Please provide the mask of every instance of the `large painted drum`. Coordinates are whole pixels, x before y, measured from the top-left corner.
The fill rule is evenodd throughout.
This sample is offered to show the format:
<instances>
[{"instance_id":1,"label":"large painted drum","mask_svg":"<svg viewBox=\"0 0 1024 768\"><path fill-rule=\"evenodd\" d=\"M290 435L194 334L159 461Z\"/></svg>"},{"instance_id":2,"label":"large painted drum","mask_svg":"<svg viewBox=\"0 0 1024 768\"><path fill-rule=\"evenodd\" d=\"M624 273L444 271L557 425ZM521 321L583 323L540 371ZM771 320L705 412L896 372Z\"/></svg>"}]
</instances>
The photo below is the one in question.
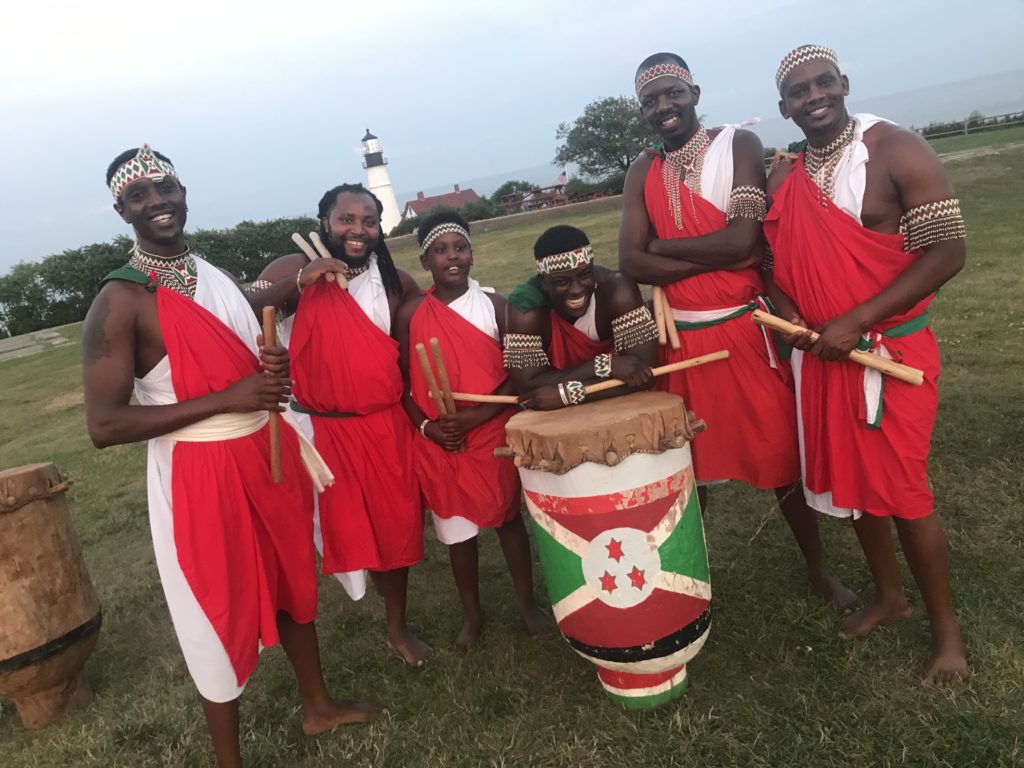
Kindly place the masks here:
<instances>
[{"instance_id":1,"label":"large painted drum","mask_svg":"<svg viewBox=\"0 0 1024 768\"><path fill-rule=\"evenodd\" d=\"M681 398L667 393L644 392L552 412L523 411L507 422L508 443L520 472L553 611L562 634L574 650L595 665L601 683L613 701L630 708L649 708L680 696L687 683L686 665L699 651L707 637L711 622L708 560L688 441L694 436Z\"/></svg>"},{"instance_id":2,"label":"large painted drum","mask_svg":"<svg viewBox=\"0 0 1024 768\"><path fill-rule=\"evenodd\" d=\"M13 699L25 728L43 727L66 711L89 703L94 695L83 673L84 663L96 645L101 618L99 606L74 533L64 495L68 483L51 463L42 463L0 472L0 695Z\"/></svg>"}]
</instances>

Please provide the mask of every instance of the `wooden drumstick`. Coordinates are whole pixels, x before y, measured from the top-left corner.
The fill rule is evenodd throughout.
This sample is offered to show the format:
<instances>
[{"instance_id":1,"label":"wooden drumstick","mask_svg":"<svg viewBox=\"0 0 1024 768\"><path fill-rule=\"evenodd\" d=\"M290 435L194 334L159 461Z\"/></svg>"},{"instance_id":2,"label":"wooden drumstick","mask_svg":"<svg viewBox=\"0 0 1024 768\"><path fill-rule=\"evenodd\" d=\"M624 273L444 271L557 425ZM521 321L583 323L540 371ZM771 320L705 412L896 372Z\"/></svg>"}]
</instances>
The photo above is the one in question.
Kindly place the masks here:
<instances>
[{"instance_id":1,"label":"wooden drumstick","mask_svg":"<svg viewBox=\"0 0 1024 768\"><path fill-rule=\"evenodd\" d=\"M663 305L663 312L665 320L665 324L668 340L673 350L678 350L681 348L680 341L671 307L666 293L662 289L661 294Z\"/></svg>"},{"instance_id":2,"label":"wooden drumstick","mask_svg":"<svg viewBox=\"0 0 1024 768\"><path fill-rule=\"evenodd\" d=\"M440 415L447 415L448 413L445 400L441 394L427 355L425 346L421 343L416 343L415 348L423 373L429 389L430 394L438 408Z\"/></svg>"},{"instance_id":3,"label":"wooden drumstick","mask_svg":"<svg viewBox=\"0 0 1024 768\"><path fill-rule=\"evenodd\" d=\"M695 367L730 357L730 352L725 349L658 367L652 369L653 376L658 377L673 372ZM609 379L585 387L586 394L590 394L603 391L625 385L624 381L616 379Z\"/></svg>"},{"instance_id":4,"label":"wooden drumstick","mask_svg":"<svg viewBox=\"0 0 1024 768\"><path fill-rule=\"evenodd\" d=\"M272 483L279 484L282 480L282 468L280 438L280 413L276 411L269 411L270 468ZM265 306L262 313L264 346L276 346L277 342L276 333L276 308L272 306Z\"/></svg>"},{"instance_id":5,"label":"wooden drumstick","mask_svg":"<svg viewBox=\"0 0 1024 768\"><path fill-rule=\"evenodd\" d=\"M658 367L652 369L652 373L656 377L677 371L695 367L716 361L729 358L730 354L728 350L720 350L715 352ZM514 404L518 402L518 398L511 396L471 394L470 393L452 392L454 400L468 402ZM624 381L616 379L610 379L587 386L585 392L590 394L625 385Z\"/></svg>"},{"instance_id":6,"label":"wooden drumstick","mask_svg":"<svg viewBox=\"0 0 1024 768\"><path fill-rule=\"evenodd\" d=\"M924 374L922 370L855 349L849 353L849 359L854 362L910 384L918 386L924 383ZM759 324L787 334L799 333L809 330L759 310L755 310L752 314L752 319ZM819 337L818 333L811 331L811 337L814 341Z\"/></svg>"},{"instance_id":7,"label":"wooden drumstick","mask_svg":"<svg viewBox=\"0 0 1024 768\"><path fill-rule=\"evenodd\" d=\"M441 351L438 339L434 337L429 339L429 343L437 372L437 376L446 409L449 414L454 414L456 410L448 375Z\"/></svg>"},{"instance_id":8,"label":"wooden drumstick","mask_svg":"<svg viewBox=\"0 0 1024 768\"><path fill-rule=\"evenodd\" d=\"M309 239L321 258L333 258L333 256L324 244L318 233L314 231L309 233ZM324 278L329 282L337 282L339 287L347 289L347 280L343 275L335 273L327 273Z\"/></svg>"},{"instance_id":9,"label":"wooden drumstick","mask_svg":"<svg viewBox=\"0 0 1024 768\"><path fill-rule=\"evenodd\" d=\"M652 304L654 317L658 332L658 341L660 345L665 345L667 341L667 332L665 324L665 314L663 296L663 289L659 286L652 286Z\"/></svg>"},{"instance_id":10,"label":"wooden drumstick","mask_svg":"<svg viewBox=\"0 0 1024 768\"><path fill-rule=\"evenodd\" d=\"M291 237L292 241L298 246L310 262L316 261L320 256L306 241L299 233L293 233ZM332 273L327 273L326 277L329 281L333 281L334 277Z\"/></svg>"}]
</instances>

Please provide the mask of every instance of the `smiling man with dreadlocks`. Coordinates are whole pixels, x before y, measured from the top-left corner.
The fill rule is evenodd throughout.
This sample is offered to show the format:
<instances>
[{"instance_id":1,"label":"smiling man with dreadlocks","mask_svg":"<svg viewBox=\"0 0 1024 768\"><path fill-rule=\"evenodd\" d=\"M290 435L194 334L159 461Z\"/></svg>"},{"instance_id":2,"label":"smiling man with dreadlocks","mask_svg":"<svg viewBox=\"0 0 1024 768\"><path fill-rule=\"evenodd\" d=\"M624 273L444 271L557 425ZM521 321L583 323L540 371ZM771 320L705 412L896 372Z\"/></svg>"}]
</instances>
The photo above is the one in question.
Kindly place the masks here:
<instances>
[{"instance_id":1,"label":"smiling man with dreadlocks","mask_svg":"<svg viewBox=\"0 0 1024 768\"><path fill-rule=\"evenodd\" d=\"M704 502L709 484L737 479L760 489L774 489L784 516L806 560L812 588L841 609L852 607L857 598L833 579L826 567L815 515L804 502L800 489L794 394L788 380L788 367L777 360L772 337L751 322L749 314L763 304L764 287L758 265L761 259L761 226L765 213L763 148L755 134L732 125L706 130L696 112L701 93L685 61L673 53L660 53L647 57L637 69L634 85L642 114L665 143L642 152L628 170L619 238L620 268L639 281L664 286L682 349L665 348L663 363L702 355L724 348L731 352L730 365L700 367L668 375L666 389L682 396L687 404L712 426L693 443L694 469Z\"/></svg>"},{"instance_id":2,"label":"smiling man with dreadlocks","mask_svg":"<svg viewBox=\"0 0 1024 768\"><path fill-rule=\"evenodd\" d=\"M799 404L805 492L809 503L823 513L851 518L877 588L871 604L841 622L843 637L858 637L910 614L891 540L891 518L931 619L934 649L924 679L948 685L969 676L964 646L952 605L946 538L935 514L927 474L930 439L938 404L939 351L928 321L928 308L938 289L961 269L965 261L965 232L958 201L936 154L920 135L871 114L849 114L844 106L850 83L840 70L836 52L822 45L805 45L788 52L776 71L780 113L803 130L808 144L792 166L779 168L770 181L774 201L764 229L774 253L773 299L781 316L821 334L813 341L809 331L790 337ZM845 359L854 348L902 361L925 372L921 387L889 379Z\"/></svg>"},{"instance_id":3,"label":"smiling man with dreadlocks","mask_svg":"<svg viewBox=\"0 0 1024 768\"><path fill-rule=\"evenodd\" d=\"M318 207L321 237L334 258L309 263L302 253L280 257L267 267L256 286L262 297L293 315L284 322L281 335L288 341L295 383L291 407L334 473L338 482L318 496L318 546L322 546L323 572L336 574L354 600L365 593L365 571L369 571L385 601L387 617L387 646L418 667L431 655L431 649L411 633L405 620L408 567L423 560L423 515L414 471L413 432L401 404L403 385L398 362L398 344L389 336L399 304L421 292L411 276L395 267L380 226L381 201L360 185L341 185L326 192ZM321 279L328 270L342 272L348 280L348 291Z\"/></svg>"}]
</instances>

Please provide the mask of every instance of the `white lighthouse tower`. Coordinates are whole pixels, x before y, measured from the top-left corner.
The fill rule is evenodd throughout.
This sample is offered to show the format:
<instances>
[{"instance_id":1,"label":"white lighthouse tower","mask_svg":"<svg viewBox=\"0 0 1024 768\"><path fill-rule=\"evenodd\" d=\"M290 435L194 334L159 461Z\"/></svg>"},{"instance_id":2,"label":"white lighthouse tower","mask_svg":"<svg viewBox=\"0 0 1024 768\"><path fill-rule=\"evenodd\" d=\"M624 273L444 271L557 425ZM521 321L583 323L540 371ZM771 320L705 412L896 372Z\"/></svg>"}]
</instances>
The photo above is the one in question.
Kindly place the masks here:
<instances>
[{"instance_id":1,"label":"white lighthouse tower","mask_svg":"<svg viewBox=\"0 0 1024 768\"><path fill-rule=\"evenodd\" d=\"M381 217L382 230L386 235L400 222L401 216L387 168L387 160L383 157L381 145L379 139L367 130L362 140L362 154L364 158L363 166L366 170L369 190L383 203L383 211Z\"/></svg>"}]
</instances>

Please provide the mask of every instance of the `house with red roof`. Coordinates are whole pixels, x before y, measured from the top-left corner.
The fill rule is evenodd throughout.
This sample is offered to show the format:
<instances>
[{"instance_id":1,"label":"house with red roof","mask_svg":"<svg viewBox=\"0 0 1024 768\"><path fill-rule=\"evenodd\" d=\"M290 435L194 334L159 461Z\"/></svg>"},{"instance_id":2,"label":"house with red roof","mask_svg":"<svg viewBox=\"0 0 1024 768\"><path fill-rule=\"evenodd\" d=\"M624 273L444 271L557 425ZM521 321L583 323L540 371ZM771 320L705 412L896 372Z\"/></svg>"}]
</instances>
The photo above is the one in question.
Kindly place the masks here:
<instances>
[{"instance_id":1,"label":"house with red roof","mask_svg":"<svg viewBox=\"0 0 1024 768\"><path fill-rule=\"evenodd\" d=\"M469 203L480 199L473 189L462 190L456 183L452 192L430 196L425 196L423 192L418 192L415 200L408 201L405 205L402 216L403 220L422 215L439 206L444 206L458 210Z\"/></svg>"}]
</instances>

